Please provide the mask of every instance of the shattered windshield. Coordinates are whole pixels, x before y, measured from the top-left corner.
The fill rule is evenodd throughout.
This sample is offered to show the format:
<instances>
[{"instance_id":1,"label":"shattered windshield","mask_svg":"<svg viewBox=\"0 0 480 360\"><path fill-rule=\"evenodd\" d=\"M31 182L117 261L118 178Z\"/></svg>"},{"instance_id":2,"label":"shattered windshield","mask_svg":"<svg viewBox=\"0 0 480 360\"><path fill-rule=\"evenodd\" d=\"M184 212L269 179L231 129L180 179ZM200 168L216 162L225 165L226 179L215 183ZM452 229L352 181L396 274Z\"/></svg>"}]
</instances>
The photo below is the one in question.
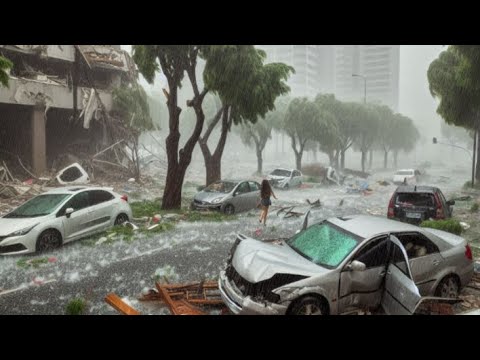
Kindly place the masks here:
<instances>
[{"instance_id":1,"label":"shattered windshield","mask_svg":"<svg viewBox=\"0 0 480 360\"><path fill-rule=\"evenodd\" d=\"M270 175L276 176L289 177L291 176L291 171L287 170L279 169L275 169Z\"/></svg>"},{"instance_id":2,"label":"shattered windshield","mask_svg":"<svg viewBox=\"0 0 480 360\"><path fill-rule=\"evenodd\" d=\"M70 195L68 194L46 194L44 195L40 195L34 198L22 205L12 212L6 215L5 218L25 218L43 216L47 215L51 213Z\"/></svg>"},{"instance_id":3,"label":"shattered windshield","mask_svg":"<svg viewBox=\"0 0 480 360\"><path fill-rule=\"evenodd\" d=\"M229 193L233 190L236 185L236 183L232 182L222 181L218 181L213 183L203 190L206 192L213 193Z\"/></svg>"},{"instance_id":4,"label":"shattered windshield","mask_svg":"<svg viewBox=\"0 0 480 360\"><path fill-rule=\"evenodd\" d=\"M344 260L347 255L351 253L358 243L359 239L347 233L327 222L321 224L315 225L300 233L291 239L286 243L302 256L319 265L331 268L338 266Z\"/></svg>"}]
</instances>

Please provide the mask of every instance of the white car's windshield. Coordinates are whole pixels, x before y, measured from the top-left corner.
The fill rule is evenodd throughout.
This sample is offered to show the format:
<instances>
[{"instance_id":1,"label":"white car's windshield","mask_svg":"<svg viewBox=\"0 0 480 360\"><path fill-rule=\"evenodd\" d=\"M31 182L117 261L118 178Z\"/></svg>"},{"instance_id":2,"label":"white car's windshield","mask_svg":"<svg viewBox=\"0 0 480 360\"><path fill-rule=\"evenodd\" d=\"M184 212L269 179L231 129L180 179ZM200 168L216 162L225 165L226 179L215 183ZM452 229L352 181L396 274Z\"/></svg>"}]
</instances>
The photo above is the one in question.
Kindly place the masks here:
<instances>
[{"instance_id":1,"label":"white car's windshield","mask_svg":"<svg viewBox=\"0 0 480 360\"><path fill-rule=\"evenodd\" d=\"M275 169L270 175L276 176L289 177L291 176L291 171L287 170L279 169Z\"/></svg>"},{"instance_id":2,"label":"white car's windshield","mask_svg":"<svg viewBox=\"0 0 480 360\"><path fill-rule=\"evenodd\" d=\"M54 211L70 194L44 194L33 198L10 213L3 217L6 218L25 218L43 216L48 215Z\"/></svg>"},{"instance_id":3,"label":"white car's windshield","mask_svg":"<svg viewBox=\"0 0 480 360\"><path fill-rule=\"evenodd\" d=\"M333 268L339 265L345 258L357 245L360 238L354 236L325 221L323 224L314 225L287 241L287 244L291 247L298 253L304 257L317 264L329 268Z\"/></svg>"},{"instance_id":4,"label":"white car's windshield","mask_svg":"<svg viewBox=\"0 0 480 360\"><path fill-rule=\"evenodd\" d=\"M225 181L218 181L213 183L203 190L203 191L213 193L229 193L233 190L237 183Z\"/></svg>"}]
</instances>

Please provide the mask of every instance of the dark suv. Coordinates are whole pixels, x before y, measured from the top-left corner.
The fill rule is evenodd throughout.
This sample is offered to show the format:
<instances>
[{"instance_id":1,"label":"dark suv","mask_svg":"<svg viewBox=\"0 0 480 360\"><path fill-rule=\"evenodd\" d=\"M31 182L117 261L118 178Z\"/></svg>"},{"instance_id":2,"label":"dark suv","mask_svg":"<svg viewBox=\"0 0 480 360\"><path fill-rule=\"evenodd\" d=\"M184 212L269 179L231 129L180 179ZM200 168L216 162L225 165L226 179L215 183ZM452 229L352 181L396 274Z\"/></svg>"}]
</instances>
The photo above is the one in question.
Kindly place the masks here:
<instances>
[{"instance_id":1,"label":"dark suv","mask_svg":"<svg viewBox=\"0 0 480 360\"><path fill-rule=\"evenodd\" d=\"M396 219L401 221L418 224L425 220L434 219L445 219L451 217L453 211L452 206L456 203L453 200L447 201L439 188L428 186L399 186L391 197L387 214L388 218Z\"/></svg>"}]
</instances>

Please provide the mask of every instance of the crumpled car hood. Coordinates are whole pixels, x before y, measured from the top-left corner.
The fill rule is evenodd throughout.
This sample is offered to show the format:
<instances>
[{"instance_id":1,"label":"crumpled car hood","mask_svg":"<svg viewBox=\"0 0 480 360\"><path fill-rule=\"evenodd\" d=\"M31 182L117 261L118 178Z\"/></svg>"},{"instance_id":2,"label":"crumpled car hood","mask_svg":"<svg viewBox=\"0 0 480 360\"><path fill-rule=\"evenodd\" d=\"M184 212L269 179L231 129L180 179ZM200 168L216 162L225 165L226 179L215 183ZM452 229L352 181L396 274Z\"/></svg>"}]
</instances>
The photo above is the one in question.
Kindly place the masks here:
<instances>
[{"instance_id":1,"label":"crumpled car hood","mask_svg":"<svg viewBox=\"0 0 480 360\"><path fill-rule=\"evenodd\" d=\"M208 202L210 203L215 199L219 198L223 198L227 196L229 194L224 193L206 192L202 191L195 195L194 199L200 201Z\"/></svg>"},{"instance_id":2,"label":"crumpled car hood","mask_svg":"<svg viewBox=\"0 0 480 360\"><path fill-rule=\"evenodd\" d=\"M268 243L249 238L240 242L236 249L232 260L232 264L237 272L245 279L253 284L270 278L278 273L300 275L308 277L329 271L328 270L308 260L297 253L284 242L280 244Z\"/></svg>"}]
</instances>

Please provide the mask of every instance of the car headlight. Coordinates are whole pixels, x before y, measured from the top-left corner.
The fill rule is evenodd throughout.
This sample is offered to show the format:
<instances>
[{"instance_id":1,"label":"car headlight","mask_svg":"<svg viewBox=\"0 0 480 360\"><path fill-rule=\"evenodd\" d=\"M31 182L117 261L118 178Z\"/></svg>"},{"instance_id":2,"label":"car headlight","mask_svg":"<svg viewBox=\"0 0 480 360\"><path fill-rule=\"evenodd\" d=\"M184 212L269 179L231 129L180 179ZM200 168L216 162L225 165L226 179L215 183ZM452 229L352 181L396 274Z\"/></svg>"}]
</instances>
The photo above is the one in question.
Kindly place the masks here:
<instances>
[{"instance_id":1,"label":"car headlight","mask_svg":"<svg viewBox=\"0 0 480 360\"><path fill-rule=\"evenodd\" d=\"M215 199L211 202L215 204L222 202L220 201L223 201L224 198L222 197L220 197Z\"/></svg>"},{"instance_id":2,"label":"car headlight","mask_svg":"<svg viewBox=\"0 0 480 360\"><path fill-rule=\"evenodd\" d=\"M8 235L8 237L21 236L25 235L31 231L32 229L38 225L38 223L34 225L27 228L22 229L14 232Z\"/></svg>"}]
</instances>

